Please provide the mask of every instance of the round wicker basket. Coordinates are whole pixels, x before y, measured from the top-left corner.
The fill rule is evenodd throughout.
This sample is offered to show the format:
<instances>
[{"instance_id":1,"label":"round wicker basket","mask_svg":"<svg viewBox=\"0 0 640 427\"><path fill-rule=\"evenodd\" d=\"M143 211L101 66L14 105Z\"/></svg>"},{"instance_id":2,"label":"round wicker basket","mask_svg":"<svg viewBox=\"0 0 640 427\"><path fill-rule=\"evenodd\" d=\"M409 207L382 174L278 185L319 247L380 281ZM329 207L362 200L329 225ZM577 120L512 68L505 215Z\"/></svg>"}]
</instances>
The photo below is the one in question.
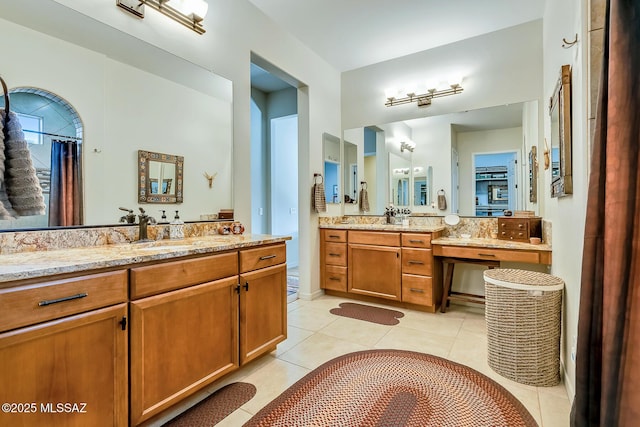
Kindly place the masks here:
<instances>
[{"instance_id":1,"label":"round wicker basket","mask_svg":"<svg viewBox=\"0 0 640 427\"><path fill-rule=\"evenodd\" d=\"M492 269L484 272L486 307L486 317L488 344L488 364L494 371L507 378L520 383L535 386L554 386L560 381L560 342L562 291L564 287L563 279L544 273L514 269Z\"/></svg>"}]
</instances>

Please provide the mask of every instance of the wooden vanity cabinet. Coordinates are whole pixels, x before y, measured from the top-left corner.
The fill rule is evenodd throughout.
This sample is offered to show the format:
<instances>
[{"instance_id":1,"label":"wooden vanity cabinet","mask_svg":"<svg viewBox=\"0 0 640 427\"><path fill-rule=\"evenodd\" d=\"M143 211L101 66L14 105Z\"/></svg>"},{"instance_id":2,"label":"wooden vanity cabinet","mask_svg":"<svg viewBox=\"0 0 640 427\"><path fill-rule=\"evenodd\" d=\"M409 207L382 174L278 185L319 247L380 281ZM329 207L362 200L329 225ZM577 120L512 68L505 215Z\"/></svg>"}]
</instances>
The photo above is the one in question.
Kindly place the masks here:
<instances>
[{"instance_id":1,"label":"wooden vanity cabinet","mask_svg":"<svg viewBox=\"0 0 640 427\"><path fill-rule=\"evenodd\" d=\"M348 231L348 292L398 301L402 300L400 233L357 231Z\"/></svg>"},{"instance_id":2,"label":"wooden vanity cabinet","mask_svg":"<svg viewBox=\"0 0 640 427\"><path fill-rule=\"evenodd\" d=\"M234 252L131 268L132 300L130 304L131 318L130 326L131 394L130 416L131 424L136 425L156 415L224 375L238 368L238 253ZM155 295L147 296L153 289L157 290ZM176 287L181 289L165 291ZM141 298L135 292L146 296Z\"/></svg>"},{"instance_id":3,"label":"wooden vanity cabinet","mask_svg":"<svg viewBox=\"0 0 640 427\"><path fill-rule=\"evenodd\" d=\"M442 293L440 282L441 268L440 263L435 263L431 247L431 240L432 234L422 233L402 233L402 301L405 302L429 307L433 312L440 303Z\"/></svg>"},{"instance_id":4,"label":"wooden vanity cabinet","mask_svg":"<svg viewBox=\"0 0 640 427\"><path fill-rule=\"evenodd\" d=\"M128 388L127 273L125 269L111 272L68 278L41 283L26 284L0 290L0 305L4 309L0 326L0 402L10 404L10 412L0 411L0 426L127 426Z\"/></svg>"}]
</instances>

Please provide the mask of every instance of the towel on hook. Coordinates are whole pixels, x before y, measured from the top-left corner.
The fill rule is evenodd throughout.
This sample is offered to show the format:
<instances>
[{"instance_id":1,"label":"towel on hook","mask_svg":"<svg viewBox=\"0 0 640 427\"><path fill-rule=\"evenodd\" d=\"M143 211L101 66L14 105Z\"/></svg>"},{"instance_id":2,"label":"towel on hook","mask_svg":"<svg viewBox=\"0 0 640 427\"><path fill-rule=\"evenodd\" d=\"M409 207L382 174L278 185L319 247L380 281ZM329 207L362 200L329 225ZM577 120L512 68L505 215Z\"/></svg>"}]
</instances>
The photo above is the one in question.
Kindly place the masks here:
<instances>
[{"instance_id":1,"label":"towel on hook","mask_svg":"<svg viewBox=\"0 0 640 427\"><path fill-rule=\"evenodd\" d=\"M446 198L444 190L440 190L438 193L437 202L438 200L438 209L441 210L445 210L447 209L447 205Z\"/></svg>"},{"instance_id":2,"label":"towel on hook","mask_svg":"<svg viewBox=\"0 0 640 427\"><path fill-rule=\"evenodd\" d=\"M46 211L42 189L35 169L32 164L30 152L17 115L12 112L8 112L9 119L7 123L7 112L2 112L2 118L6 138L4 142L5 168L5 179L4 186L13 210L20 216L44 215Z\"/></svg>"},{"instance_id":3,"label":"towel on hook","mask_svg":"<svg viewBox=\"0 0 640 427\"><path fill-rule=\"evenodd\" d=\"M5 170L4 139L4 126L2 118L4 117L4 110L0 108L0 220L8 220L15 219L17 216L11 205L7 195L4 183Z\"/></svg>"},{"instance_id":4,"label":"towel on hook","mask_svg":"<svg viewBox=\"0 0 640 427\"><path fill-rule=\"evenodd\" d=\"M368 192L365 186L362 186L362 189L360 190L359 197L359 207L360 211L365 212L369 212L370 210L368 195Z\"/></svg>"},{"instance_id":5,"label":"towel on hook","mask_svg":"<svg viewBox=\"0 0 640 427\"><path fill-rule=\"evenodd\" d=\"M315 182L312 189L312 195L313 209L318 213L322 212L326 212L326 200L324 187L324 183L323 181L319 183Z\"/></svg>"}]
</instances>

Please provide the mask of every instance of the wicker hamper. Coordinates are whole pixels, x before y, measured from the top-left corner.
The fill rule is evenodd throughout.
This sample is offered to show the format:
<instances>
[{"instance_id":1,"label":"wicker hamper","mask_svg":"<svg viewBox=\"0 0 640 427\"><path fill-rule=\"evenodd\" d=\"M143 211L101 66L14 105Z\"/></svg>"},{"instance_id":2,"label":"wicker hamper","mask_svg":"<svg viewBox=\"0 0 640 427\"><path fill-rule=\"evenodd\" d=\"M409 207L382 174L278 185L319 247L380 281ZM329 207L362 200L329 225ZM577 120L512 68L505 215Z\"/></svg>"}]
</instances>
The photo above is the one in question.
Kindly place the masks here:
<instances>
[{"instance_id":1,"label":"wicker hamper","mask_svg":"<svg viewBox=\"0 0 640 427\"><path fill-rule=\"evenodd\" d=\"M544 273L514 269L492 269L484 272L488 347L488 364L494 371L507 378L520 383L535 386L554 386L560 381L560 340L562 292L565 283L560 278Z\"/></svg>"}]
</instances>

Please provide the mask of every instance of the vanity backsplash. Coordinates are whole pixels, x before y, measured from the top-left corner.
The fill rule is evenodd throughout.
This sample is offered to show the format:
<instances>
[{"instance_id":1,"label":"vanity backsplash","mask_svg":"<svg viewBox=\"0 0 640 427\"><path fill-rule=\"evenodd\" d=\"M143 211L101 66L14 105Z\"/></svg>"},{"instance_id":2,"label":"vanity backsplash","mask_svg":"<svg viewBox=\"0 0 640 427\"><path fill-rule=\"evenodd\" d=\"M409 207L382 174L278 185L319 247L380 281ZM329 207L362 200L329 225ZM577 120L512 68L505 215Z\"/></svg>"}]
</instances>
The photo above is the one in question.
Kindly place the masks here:
<instances>
[{"instance_id":1,"label":"vanity backsplash","mask_svg":"<svg viewBox=\"0 0 640 427\"><path fill-rule=\"evenodd\" d=\"M138 239L138 224L134 225L73 229L21 231L0 233L0 255L5 254L75 248L76 247L84 247L128 243ZM219 227L224 226L231 227L233 222L214 221L210 222L184 223L184 238L212 235L218 234ZM169 239L169 224L148 225L148 238L152 240Z\"/></svg>"},{"instance_id":2,"label":"vanity backsplash","mask_svg":"<svg viewBox=\"0 0 640 427\"><path fill-rule=\"evenodd\" d=\"M464 234L468 234L473 238L496 238L498 231L498 221L497 217L460 217L460 222L454 226L450 226L444 223L444 217L436 216L428 216L412 215L408 217L410 226L444 226L443 237L460 237ZM319 225L361 224L382 225L386 224L386 218L383 216L374 216L365 215L361 216L337 216L333 217L325 216L319 217ZM542 224L542 241L547 244L551 244L551 222L543 219Z\"/></svg>"}]
</instances>

